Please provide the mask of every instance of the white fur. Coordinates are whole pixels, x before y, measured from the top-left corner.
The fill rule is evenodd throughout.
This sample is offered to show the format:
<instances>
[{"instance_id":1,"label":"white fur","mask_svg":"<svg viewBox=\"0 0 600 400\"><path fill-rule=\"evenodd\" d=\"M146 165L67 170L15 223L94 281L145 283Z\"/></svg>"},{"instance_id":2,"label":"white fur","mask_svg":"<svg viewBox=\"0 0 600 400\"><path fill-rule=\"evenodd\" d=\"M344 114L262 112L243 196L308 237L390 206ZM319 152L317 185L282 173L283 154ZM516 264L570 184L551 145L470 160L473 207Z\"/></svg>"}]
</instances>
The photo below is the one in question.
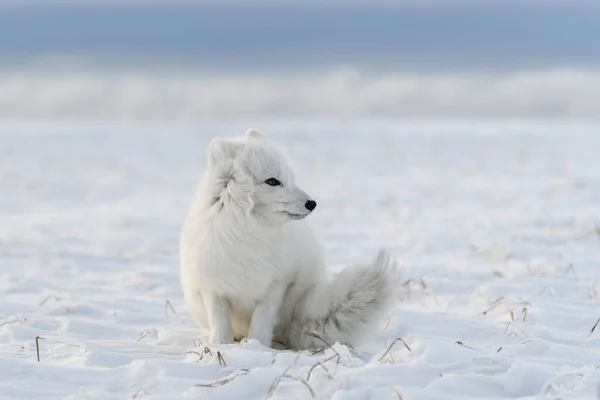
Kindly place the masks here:
<instances>
[{"instance_id":1,"label":"white fur","mask_svg":"<svg viewBox=\"0 0 600 400\"><path fill-rule=\"evenodd\" d=\"M311 228L301 220L311 212L305 205L312 198L297 186L283 150L256 130L249 130L244 137L226 139L216 138L209 144L207 168L197 196L186 219L181 235L181 281L188 308L198 323L208 331L210 343L229 343L246 337L256 339L266 346L274 339L291 348L303 349L323 346L322 341L355 344L370 330L376 329L375 325L392 303L394 284L386 252L381 252L373 263L346 269L329 284L322 248ZM271 186L264 182L273 177L281 182L281 186ZM320 338L313 336L314 331Z\"/></svg>"}]
</instances>

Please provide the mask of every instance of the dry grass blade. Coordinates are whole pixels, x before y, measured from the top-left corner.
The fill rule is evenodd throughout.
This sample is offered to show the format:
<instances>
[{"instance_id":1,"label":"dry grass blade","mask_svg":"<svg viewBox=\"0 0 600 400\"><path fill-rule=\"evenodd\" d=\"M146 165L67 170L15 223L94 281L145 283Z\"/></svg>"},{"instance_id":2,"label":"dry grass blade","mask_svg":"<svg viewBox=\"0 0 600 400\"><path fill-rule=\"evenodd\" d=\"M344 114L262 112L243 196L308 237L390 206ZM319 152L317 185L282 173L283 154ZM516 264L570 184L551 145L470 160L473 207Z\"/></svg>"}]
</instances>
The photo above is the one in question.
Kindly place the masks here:
<instances>
[{"instance_id":1,"label":"dry grass blade","mask_svg":"<svg viewBox=\"0 0 600 400\"><path fill-rule=\"evenodd\" d=\"M194 354L198 356L200 358L196 361L199 362L204 359L204 356L208 354L209 355L214 357L213 353L209 347L205 346L202 350L202 348L198 349L200 351L190 350L187 351L183 353L186 354ZM223 357L219 350L218 352L217 350L217 361L218 359L220 365L222 365L227 366Z\"/></svg>"},{"instance_id":2,"label":"dry grass blade","mask_svg":"<svg viewBox=\"0 0 600 400\"><path fill-rule=\"evenodd\" d=\"M347 347L351 354L356 357L359 358L363 359L364 357L364 355L360 353L356 349L355 347L350 344L346 344ZM338 362L339 364L339 359Z\"/></svg>"},{"instance_id":3,"label":"dry grass blade","mask_svg":"<svg viewBox=\"0 0 600 400\"><path fill-rule=\"evenodd\" d=\"M70 343L68 343L60 341L54 341L54 343L57 343L66 345L79 348L83 350L84 352L88 352L87 349L82 346Z\"/></svg>"},{"instance_id":4,"label":"dry grass blade","mask_svg":"<svg viewBox=\"0 0 600 400\"><path fill-rule=\"evenodd\" d=\"M288 366L280 376L275 379L271 385L268 393L266 398L269 399L275 392L281 380L296 363L300 356L300 353L298 353L293 363Z\"/></svg>"},{"instance_id":5,"label":"dry grass blade","mask_svg":"<svg viewBox=\"0 0 600 400\"><path fill-rule=\"evenodd\" d=\"M398 400L404 400L403 396L395 389L390 387L390 388L395 394Z\"/></svg>"},{"instance_id":6,"label":"dry grass blade","mask_svg":"<svg viewBox=\"0 0 600 400\"><path fill-rule=\"evenodd\" d=\"M598 319L591 329L588 337L592 337L590 336L592 335L599 324L600 322L600 318L598 318Z\"/></svg>"},{"instance_id":7,"label":"dry grass blade","mask_svg":"<svg viewBox=\"0 0 600 400\"><path fill-rule=\"evenodd\" d=\"M282 375L281 378L286 378L297 381L298 382L303 384L309 391L312 398L316 398L315 392L314 391L310 385L304 379L285 374L286 375Z\"/></svg>"},{"instance_id":8,"label":"dry grass blade","mask_svg":"<svg viewBox=\"0 0 600 400\"><path fill-rule=\"evenodd\" d=\"M220 365L227 366L227 365L220 351L217 351L217 358L218 360Z\"/></svg>"},{"instance_id":9,"label":"dry grass blade","mask_svg":"<svg viewBox=\"0 0 600 400\"><path fill-rule=\"evenodd\" d=\"M88 352L88 350L82 346L70 343L59 341L51 340L50 338L50 341L55 343L62 344L69 346L76 347L83 350L84 352ZM40 362L40 355L39 340L48 340L39 336L36 336L35 340L36 344L36 349L37 361Z\"/></svg>"},{"instance_id":10,"label":"dry grass blade","mask_svg":"<svg viewBox=\"0 0 600 400\"><path fill-rule=\"evenodd\" d=\"M10 319L1 323L0 322L0 327L7 325L18 323L22 323L26 321L26 319L25 318L21 319L17 317L12 317L15 319L10 320Z\"/></svg>"},{"instance_id":11,"label":"dry grass blade","mask_svg":"<svg viewBox=\"0 0 600 400\"><path fill-rule=\"evenodd\" d=\"M132 400L139 399L140 399L148 395L148 393L146 391L142 390L142 391L137 393L132 396Z\"/></svg>"},{"instance_id":12,"label":"dry grass blade","mask_svg":"<svg viewBox=\"0 0 600 400\"><path fill-rule=\"evenodd\" d=\"M319 354L319 353L323 353L328 347L329 346L323 346L319 348L314 350L313 352L312 350L312 354L313 356Z\"/></svg>"},{"instance_id":13,"label":"dry grass blade","mask_svg":"<svg viewBox=\"0 0 600 400\"><path fill-rule=\"evenodd\" d=\"M523 329L516 325L510 322L507 325L507 326L504 333L506 335L508 331L510 326L512 326L517 329L521 331L526 338L528 338L528 337L527 333ZM516 336L516 333L514 333L512 334Z\"/></svg>"},{"instance_id":14,"label":"dry grass blade","mask_svg":"<svg viewBox=\"0 0 600 400\"><path fill-rule=\"evenodd\" d=\"M39 303L39 307L43 306L43 305L51 299L54 299L56 301L61 301L61 298L55 295L50 295L45 298Z\"/></svg>"},{"instance_id":15,"label":"dry grass blade","mask_svg":"<svg viewBox=\"0 0 600 400\"><path fill-rule=\"evenodd\" d=\"M15 320L10 320L0 323L0 327L5 326L3 325L8 325L13 324L19 322L19 320L17 319L13 319Z\"/></svg>"},{"instance_id":16,"label":"dry grass blade","mask_svg":"<svg viewBox=\"0 0 600 400\"><path fill-rule=\"evenodd\" d=\"M525 322L527 317L528 311L527 307L524 307L522 310L522 316L523 314L522 321L523 322Z\"/></svg>"},{"instance_id":17,"label":"dry grass blade","mask_svg":"<svg viewBox=\"0 0 600 400\"><path fill-rule=\"evenodd\" d=\"M567 268L564 276L566 277L569 273L570 272L574 275L576 279L579 279L578 275L575 270L574 264L571 263L568 268Z\"/></svg>"},{"instance_id":18,"label":"dry grass blade","mask_svg":"<svg viewBox=\"0 0 600 400\"><path fill-rule=\"evenodd\" d=\"M339 355L334 355L321 362L318 362L311 367L307 375L306 381L309 381L313 370L318 366L320 366L328 375L330 379L333 379L333 376L325 366L324 363L325 363L337 357L337 361L339 365L340 357Z\"/></svg>"},{"instance_id":19,"label":"dry grass blade","mask_svg":"<svg viewBox=\"0 0 600 400\"><path fill-rule=\"evenodd\" d=\"M308 335L318 339L325 344L325 347L330 349L337 355L341 357L341 356L331 345L315 332L312 332L308 334ZM313 353L313 355L316 354L318 353Z\"/></svg>"},{"instance_id":20,"label":"dry grass blade","mask_svg":"<svg viewBox=\"0 0 600 400\"><path fill-rule=\"evenodd\" d=\"M391 359L393 364L395 361L392 356L391 354L391 350L397 342L401 341L409 352L413 352L412 351L411 349L403 339L399 337L399 338L394 339L380 358L378 362L382 362L388 355Z\"/></svg>"},{"instance_id":21,"label":"dry grass blade","mask_svg":"<svg viewBox=\"0 0 600 400\"><path fill-rule=\"evenodd\" d=\"M217 381L206 384L197 384L194 386L199 387L217 387L222 386L232 381L236 378L240 376L245 375L249 373L249 369L244 369L237 371L222 379Z\"/></svg>"},{"instance_id":22,"label":"dry grass blade","mask_svg":"<svg viewBox=\"0 0 600 400\"><path fill-rule=\"evenodd\" d=\"M477 349L466 345L461 341L457 341L454 343L462 347L475 351L481 351Z\"/></svg>"},{"instance_id":23,"label":"dry grass blade","mask_svg":"<svg viewBox=\"0 0 600 400\"><path fill-rule=\"evenodd\" d=\"M504 296L503 296L501 297L500 297L490 303L490 308L487 309L482 312L483 315L487 315L490 311L492 311L498 307L502 305L502 301L504 300Z\"/></svg>"},{"instance_id":24,"label":"dry grass blade","mask_svg":"<svg viewBox=\"0 0 600 400\"><path fill-rule=\"evenodd\" d=\"M168 299L165 303L165 318L168 318L168 310L170 309L173 314L176 315L177 313L174 308L172 304Z\"/></svg>"},{"instance_id":25,"label":"dry grass blade","mask_svg":"<svg viewBox=\"0 0 600 400\"><path fill-rule=\"evenodd\" d=\"M195 351L193 351L189 350L191 351L187 351L183 354L195 354L199 356L199 359L196 361L199 362L204 359L204 353L202 353Z\"/></svg>"},{"instance_id":26,"label":"dry grass blade","mask_svg":"<svg viewBox=\"0 0 600 400\"><path fill-rule=\"evenodd\" d=\"M157 330L144 330L140 335L137 340L138 343L142 340L147 337L151 334L153 333L157 333Z\"/></svg>"},{"instance_id":27,"label":"dry grass blade","mask_svg":"<svg viewBox=\"0 0 600 400\"><path fill-rule=\"evenodd\" d=\"M282 376L279 376L274 380L269 389L269 391L266 397L266 399L268 399L272 397L272 396L275 392L282 378Z\"/></svg>"},{"instance_id":28,"label":"dry grass blade","mask_svg":"<svg viewBox=\"0 0 600 400\"><path fill-rule=\"evenodd\" d=\"M385 326L382 330L383 331L385 331L389 326L391 322L391 320L388 320L388 321Z\"/></svg>"},{"instance_id":29,"label":"dry grass blade","mask_svg":"<svg viewBox=\"0 0 600 400\"><path fill-rule=\"evenodd\" d=\"M37 335L35 339L36 345L37 361L40 362L39 342L39 340L45 340Z\"/></svg>"},{"instance_id":30,"label":"dry grass blade","mask_svg":"<svg viewBox=\"0 0 600 400\"><path fill-rule=\"evenodd\" d=\"M494 305L498 303L499 303L504 300L504 296L502 296L498 298L490 303L490 305Z\"/></svg>"}]
</instances>

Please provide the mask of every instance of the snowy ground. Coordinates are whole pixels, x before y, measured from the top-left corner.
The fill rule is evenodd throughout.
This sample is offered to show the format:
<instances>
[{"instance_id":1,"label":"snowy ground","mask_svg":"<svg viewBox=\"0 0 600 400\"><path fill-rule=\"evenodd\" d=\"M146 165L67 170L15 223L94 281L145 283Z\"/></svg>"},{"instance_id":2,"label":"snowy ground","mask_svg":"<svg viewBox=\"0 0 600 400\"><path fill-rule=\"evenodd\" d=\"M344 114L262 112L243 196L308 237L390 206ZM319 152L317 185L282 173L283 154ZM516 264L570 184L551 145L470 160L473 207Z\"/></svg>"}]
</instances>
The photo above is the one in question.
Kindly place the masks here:
<instances>
[{"instance_id":1,"label":"snowy ground","mask_svg":"<svg viewBox=\"0 0 600 400\"><path fill-rule=\"evenodd\" d=\"M205 145L212 136L242 133L249 125L152 126L2 125L0 134L0 399L173 399L178 398L251 399L278 398L309 399L595 399L600 377L600 328L592 330L600 315L600 137L598 124L380 123L250 124L286 144L298 170L299 182L320 204L310 219L323 235L332 271L373 256L379 245L391 245L401 267L399 305L387 326L374 327L374 336L356 350L336 345L317 354L272 350L251 342L241 345L202 347L201 333L185 309L178 279L178 232L204 164ZM38 363L35 339L40 336Z\"/></svg>"}]
</instances>

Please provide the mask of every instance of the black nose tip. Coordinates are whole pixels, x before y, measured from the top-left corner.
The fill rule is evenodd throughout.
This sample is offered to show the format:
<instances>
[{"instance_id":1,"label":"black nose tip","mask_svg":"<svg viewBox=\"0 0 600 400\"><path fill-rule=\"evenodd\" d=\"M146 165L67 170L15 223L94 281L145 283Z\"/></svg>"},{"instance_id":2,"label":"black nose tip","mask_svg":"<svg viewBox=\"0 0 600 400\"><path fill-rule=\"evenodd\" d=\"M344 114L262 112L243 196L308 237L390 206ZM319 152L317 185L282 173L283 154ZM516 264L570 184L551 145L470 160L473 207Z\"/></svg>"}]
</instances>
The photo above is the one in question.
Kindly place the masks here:
<instances>
[{"instance_id":1,"label":"black nose tip","mask_svg":"<svg viewBox=\"0 0 600 400\"><path fill-rule=\"evenodd\" d=\"M305 205L306 208L311 211L315 209L317 204L314 200L310 200L306 202Z\"/></svg>"}]
</instances>

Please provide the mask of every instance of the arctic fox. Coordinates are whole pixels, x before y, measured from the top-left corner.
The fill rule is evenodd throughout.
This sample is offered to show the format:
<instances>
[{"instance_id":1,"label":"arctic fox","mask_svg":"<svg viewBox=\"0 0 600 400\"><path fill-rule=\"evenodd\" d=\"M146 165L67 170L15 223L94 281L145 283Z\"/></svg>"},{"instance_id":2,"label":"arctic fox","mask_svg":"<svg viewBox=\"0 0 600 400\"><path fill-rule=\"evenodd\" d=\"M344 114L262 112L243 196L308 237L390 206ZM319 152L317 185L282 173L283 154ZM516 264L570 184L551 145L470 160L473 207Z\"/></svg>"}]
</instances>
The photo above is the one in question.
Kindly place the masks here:
<instances>
[{"instance_id":1,"label":"arctic fox","mask_svg":"<svg viewBox=\"0 0 600 400\"><path fill-rule=\"evenodd\" d=\"M344 269L332 282L327 277L322 246L311 229L302 220L316 208L317 203L294 183L294 177L282 148L256 130L250 129L244 136L233 138L214 138L209 145L207 167L197 195L182 229L180 253L181 280L186 303L195 320L208 331L210 343L229 343L246 338L256 339L266 346L272 346L272 339L291 349L319 348L325 343L339 342L354 345L373 329L394 302L395 286L390 259L386 251L381 251L371 264Z\"/></svg>"}]
</instances>

